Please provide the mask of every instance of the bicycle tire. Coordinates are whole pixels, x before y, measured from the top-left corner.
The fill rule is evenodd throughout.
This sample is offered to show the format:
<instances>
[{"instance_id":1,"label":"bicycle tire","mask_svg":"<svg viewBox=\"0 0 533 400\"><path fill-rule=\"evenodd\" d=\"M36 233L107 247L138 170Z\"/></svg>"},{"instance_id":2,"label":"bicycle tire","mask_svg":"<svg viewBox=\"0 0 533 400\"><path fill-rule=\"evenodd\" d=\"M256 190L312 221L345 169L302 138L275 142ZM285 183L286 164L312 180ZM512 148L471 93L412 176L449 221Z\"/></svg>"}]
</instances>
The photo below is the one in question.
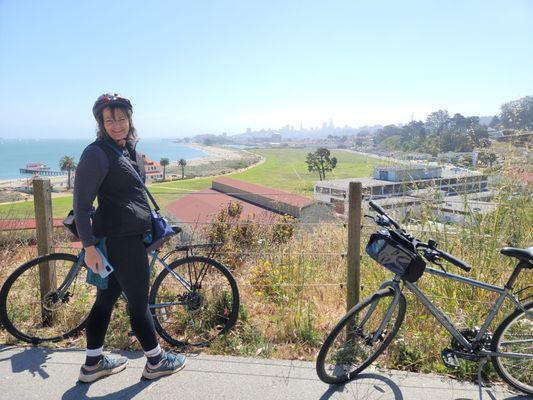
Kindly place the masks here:
<instances>
[{"instance_id":1,"label":"bicycle tire","mask_svg":"<svg viewBox=\"0 0 533 400\"><path fill-rule=\"evenodd\" d=\"M517 309L506 317L498 326L493 336L491 343L491 351L496 352L502 352L509 351L522 353L526 350L529 355L533 354L533 350L531 344L533 341L533 301L523 307L530 313L525 313L522 309ZM491 360L494 367L499 376L508 384L518 390L533 396L533 358L526 359L492 356ZM520 344L526 344L524 348L520 349ZM516 340L518 334L520 339ZM511 338L512 342L508 342Z\"/></svg>"},{"instance_id":2,"label":"bicycle tire","mask_svg":"<svg viewBox=\"0 0 533 400\"><path fill-rule=\"evenodd\" d=\"M94 299L94 290L86 284L82 274L78 273L70 287L65 298L59 299L53 297L54 290L45 294L45 300L40 296L39 265L45 263L54 262L57 286L61 283L66 274L78 260L77 256L65 253L53 253L32 259L19 267L8 277L0 290L0 320L7 331L16 338L28 343L37 344L47 341L56 342L75 335L85 327L87 317L93 302L88 302L89 297Z\"/></svg>"},{"instance_id":3,"label":"bicycle tire","mask_svg":"<svg viewBox=\"0 0 533 400\"><path fill-rule=\"evenodd\" d=\"M189 345L198 346L203 346L207 345L218 336L228 331L235 325L238 315L240 298L237 283L228 269L216 260L200 256L192 256L177 260L169 264L169 268L184 278L194 290L187 290L167 269L163 269L156 279L150 292L149 302L154 320L155 327L160 336L171 345L181 347ZM153 305L165 303L173 303L165 307L157 307Z\"/></svg>"},{"instance_id":4,"label":"bicycle tire","mask_svg":"<svg viewBox=\"0 0 533 400\"><path fill-rule=\"evenodd\" d=\"M385 288L364 299L350 310L336 325L326 339L318 355L316 363L316 370L319 377L323 382L330 384L340 384L353 379L373 362L379 355L383 353L397 333L405 317L406 303L405 297L401 292L399 299L385 328L375 343L369 342L386 316L387 304L391 305L394 298L395 292L392 288ZM338 338L340 341L340 349L333 348ZM364 313L363 318L356 318ZM380 304L383 299L387 301ZM348 328L350 323L354 324ZM358 321L363 321L361 325Z\"/></svg>"}]
</instances>

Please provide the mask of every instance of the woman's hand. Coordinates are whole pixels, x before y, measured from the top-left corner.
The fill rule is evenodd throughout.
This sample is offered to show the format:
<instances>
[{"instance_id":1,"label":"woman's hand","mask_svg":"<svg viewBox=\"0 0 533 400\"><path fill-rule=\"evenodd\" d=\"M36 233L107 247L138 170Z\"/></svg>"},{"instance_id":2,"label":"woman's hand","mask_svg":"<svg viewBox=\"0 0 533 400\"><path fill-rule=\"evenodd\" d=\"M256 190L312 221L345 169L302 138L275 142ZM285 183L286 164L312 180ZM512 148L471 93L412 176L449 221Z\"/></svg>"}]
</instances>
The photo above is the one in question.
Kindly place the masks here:
<instances>
[{"instance_id":1,"label":"woman's hand","mask_svg":"<svg viewBox=\"0 0 533 400\"><path fill-rule=\"evenodd\" d=\"M103 262L100 253L96 250L95 246L90 246L85 248L85 258L84 256L85 264L95 273L100 273L103 269Z\"/></svg>"}]
</instances>

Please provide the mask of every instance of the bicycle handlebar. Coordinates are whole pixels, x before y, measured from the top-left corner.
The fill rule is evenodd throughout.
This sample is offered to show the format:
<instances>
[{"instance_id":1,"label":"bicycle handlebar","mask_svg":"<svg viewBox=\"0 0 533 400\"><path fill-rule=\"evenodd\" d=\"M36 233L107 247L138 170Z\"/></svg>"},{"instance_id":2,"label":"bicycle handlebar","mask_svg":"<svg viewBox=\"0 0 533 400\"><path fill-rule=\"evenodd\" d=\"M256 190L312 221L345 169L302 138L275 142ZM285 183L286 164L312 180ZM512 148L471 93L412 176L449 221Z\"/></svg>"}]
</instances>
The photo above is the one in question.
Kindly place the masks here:
<instances>
[{"instance_id":1,"label":"bicycle handlebar","mask_svg":"<svg viewBox=\"0 0 533 400\"><path fill-rule=\"evenodd\" d=\"M400 225L389 216L382 207L372 201L369 201L369 203L370 207L374 209L377 213L387 218L394 227L398 229L401 229Z\"/></svg>"},{"instance_id":2,"label":"bicycle handlebar","mask_svg":"<svg viewBox=\"0 0 533 400\"><path fill-rule=\"evenodd\" d=\"M463 261L458 259L451 255L443 251L439 250L438 249L439 255L440 257L449 262L462 269L467 272L470 272L472 267Z\"/></svg>"},{"instance_id":3,"label":"bicycle handlebar","mask_svg":"<svg viewBox=\"0 0 533 400\"><path fill-rule=\"evenodd\" d=\"M441 250L429 246L427 243L421 242L417 240L416 242L420 245L423 245L420 247L430 248L438 253L441 258L462 269L467 272L471 272L471 266L459 259ZM382 207L372 201L369 201L369 206L382 216L388 219L391 225L392 225L397 229L402 229L399 224L390 217L385 211Z\"/></svg>"}]
</instances>

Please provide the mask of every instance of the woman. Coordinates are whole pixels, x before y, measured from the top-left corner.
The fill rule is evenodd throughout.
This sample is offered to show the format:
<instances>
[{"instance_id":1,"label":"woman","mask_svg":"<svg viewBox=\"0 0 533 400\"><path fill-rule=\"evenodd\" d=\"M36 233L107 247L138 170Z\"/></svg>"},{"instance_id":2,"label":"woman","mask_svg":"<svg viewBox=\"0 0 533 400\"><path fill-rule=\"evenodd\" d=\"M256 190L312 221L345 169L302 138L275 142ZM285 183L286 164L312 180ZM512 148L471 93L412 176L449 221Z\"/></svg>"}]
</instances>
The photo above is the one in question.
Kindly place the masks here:
<instances>
[{"instance_id":1,"label":"woman","mask_svg":"<svg viewBox=\"0 0 533 400\"><path fill-rule=\"evenodd\" d=\"M102 377L125 370L127 362L125 358L114 359L103 355L103 343L114 305L122 291L126 294L131 326L145 353L147 360L142 377L152 379L179 371L185 364L185 356L163 351L157 341L153 320L148 305L149 278L150 274L146 250L143 238L151 232L150 207L139 175L145 178L142 160L135 150L137 136L132 121L132 107L129 100L117 94L104 94L97 99L93 107L93 114L98 124L96 141L85 148L78 164L74 189L74 214L79 235L85 250L85 263L95 275L102 270L102 258L95 246L104 239L108 261L115 270L107 277L104 285L98 285L96 300L89 314L86 327L87 347L85 364L81 367L79 379L83 382L92 382ZM92 205L97 196L98 204L91 223Z\"/></svg>"}]
</instances>

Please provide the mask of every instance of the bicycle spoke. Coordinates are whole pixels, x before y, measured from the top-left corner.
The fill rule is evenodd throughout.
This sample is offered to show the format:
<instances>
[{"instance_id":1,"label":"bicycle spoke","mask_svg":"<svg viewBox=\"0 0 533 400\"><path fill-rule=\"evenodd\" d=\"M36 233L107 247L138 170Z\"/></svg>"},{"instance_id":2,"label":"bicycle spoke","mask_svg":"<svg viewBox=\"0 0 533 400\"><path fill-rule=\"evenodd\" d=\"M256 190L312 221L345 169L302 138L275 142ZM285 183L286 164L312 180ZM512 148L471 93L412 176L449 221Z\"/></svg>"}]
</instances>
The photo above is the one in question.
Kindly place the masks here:
<instances>
[{"instance_id":1,"label":"bicycle spoke","mask_svg":"<svg viewBox=\"0 0 533 400\"><path fill-rule=\"evenodd\" d=\"M168 341L174 344L181 343L202 343L209 342L222 331L229 328L235 321L238 305L238 290L232 284L233 279L230 274L226 276L223 272L224 268L212 260L196 256L170 264L173 274L164 271L157 279L150 295L151 303L165 305L165 319L159 317L160 312L156 313L156 327L161 335ZM191 277L191 290L187 290L172 274Z\"/></svg>"},{"instance_id":2,"label":"bicycle spoke","mask_svg":"<svg viewBox=\"0 0 533 400\"><path fill-rule=\"evenodd\" d=\"M533 322L530 316L530 312L525 313L521 310L516 311L505 319L497 329L493 341L493 346L492 350L503 354L499 356L493 357L493 365L500 376L508 383L512 386L529 394L533 394ZM504 353L512 353L513 357L506 357ZM527 307L530 309L533 305L530 303Z\"/></svg>"},{"instance_id":3,"label":"bicycle spoke","mask_svg":"<svg viewBox=\"0 0 533 400\"><path fill-rule=\"evenodd\" d=\"M7 330L18 338L33 343L38 343L45 340L58 340L77 331L86 318L91 307L95 292L94 288L77 281L82 279L80 270L69 285L59 291L55 289L64 286L67 276L76 263L77 257L67 254L53 254L30 261L19 268L6 282L2 295L3 310L2 314ZM50 268L51 289L45 293L41 291L40 272L41 268Z\"/></svg>"},{"instance_id":4,"label":"bicycle spoke","mask_svg":"<svg viewBox=\"0 0 533 400\"><path fill-rule=\"evenodd\" d=\"M359 304L346 315L336 326L326 340L317 359L317 369L320 379L327 383L341 383L350 379L361 371L383 352L394 336L403 320L405 309L405 299L400 296L400 302L395 302L392 293L384 292Z\"/></svg>"}]
</instances>

